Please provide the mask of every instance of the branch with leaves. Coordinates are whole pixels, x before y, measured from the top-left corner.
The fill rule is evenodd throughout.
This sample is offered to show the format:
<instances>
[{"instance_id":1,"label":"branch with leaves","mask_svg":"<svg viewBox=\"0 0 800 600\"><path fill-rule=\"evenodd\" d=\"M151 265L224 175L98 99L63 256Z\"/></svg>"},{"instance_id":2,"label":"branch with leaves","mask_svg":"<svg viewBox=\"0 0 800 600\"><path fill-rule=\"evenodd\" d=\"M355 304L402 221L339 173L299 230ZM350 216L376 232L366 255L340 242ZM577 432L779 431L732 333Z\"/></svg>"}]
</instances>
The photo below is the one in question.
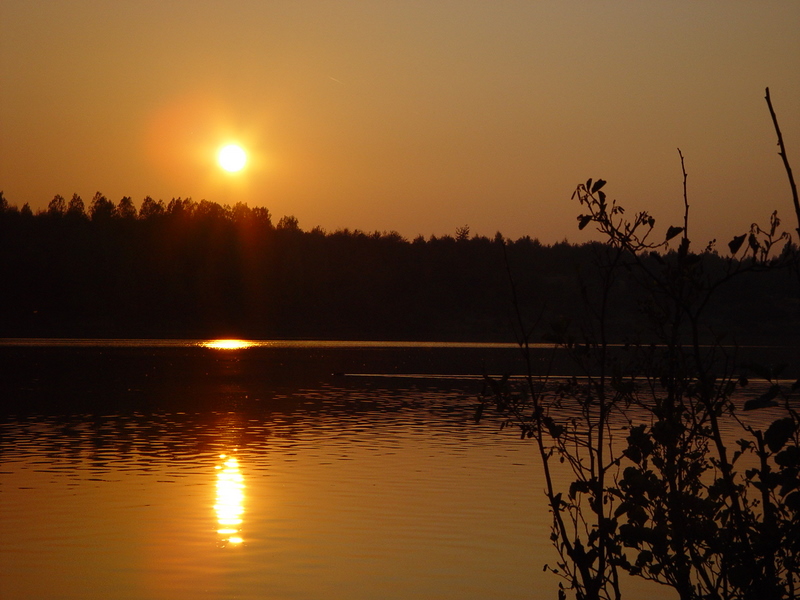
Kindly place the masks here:
<instances>
[{"instance_id":1,"label":"branch with leaves","mask_svg":"<svg viewBox=\"0 0 800 600\"><path fill-rule=\"evenodd\" d=\"M711 331L713 343L702 343L711 299L742 274L767 274L799 262L797 254L775 211L764 229L754 222L749 231L731 239L722 270L712 242L701 252L693 252L689 235L689 206L685 160L679 148L683 181L684 226L669 226L662 241L654 241L655 218L643 211L628 220L624 208L605 194L606 180L591 180L577 186L573 198L580 203L579 230L593 224L606 242L597 250L591 274L596 282L582 286L586 320L575 333L559 327L552 339L584 376L560 380L548 374L534 378L530 366L530 329L521 328L521 344L529 365L524 387L513 390L508 376L499 381L488 378L476 419L489 401L506 417L501 426L517 425L523 438L535 438L545 473L546 493L553 517L552 539L560 558L553 571L565 578L568 587L559 586L559 598L565 598L567 588L579 599L621 598L619 579L621 571L672 587L682 600L781 600L795 597L800 561L800 417L793 407L800 381L787 388L778 378L782 370L739 361L736 345L724 345L720 333ZM639 314L649 326L649 339L633 339L612 353L607 326L622 288L627 295L636 294ZM766 393L742 403L740 396L752 385L746 373L751 372L768 384ZM553 460L570 469L573 479L564 489L557 489L552 473ZM765 429L745 416L758 408L780 411ZM800 207L768 90L767 98L792 186L800 233ZM730 428L738 424L742 437L730 448ZM670 250L669 243L682 234L677 250ZM620 439L620 426L628 431L624 440Z\"/></svg>"}]
</instances>

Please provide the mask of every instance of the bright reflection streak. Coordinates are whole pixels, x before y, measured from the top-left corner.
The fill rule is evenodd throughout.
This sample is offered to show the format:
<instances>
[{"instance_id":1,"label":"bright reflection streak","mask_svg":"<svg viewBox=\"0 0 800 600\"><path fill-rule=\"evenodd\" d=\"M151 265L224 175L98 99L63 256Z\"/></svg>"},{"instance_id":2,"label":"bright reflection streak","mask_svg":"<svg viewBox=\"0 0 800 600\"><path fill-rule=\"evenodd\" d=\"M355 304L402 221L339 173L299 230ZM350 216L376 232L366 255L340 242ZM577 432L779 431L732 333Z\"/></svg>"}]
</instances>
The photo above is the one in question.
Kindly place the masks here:
<instances>
[{"instance_id":1,"label":"bright reflection streak","mask_svg":"<svg viewBox=\"0 0 800 600\"><path fill-rule=\"evenodd\" d=\"M215 340L210 340L199 343L202 346L208 348L227 350L231 350L247 348L255 345L255 343L250 341L235 339L219 339Z\"/></svg>"},{"instance_id":2,"label":"bright reflection streak","mask_svg":"<svg viewBox=\"0 0 800 600\"><path fill-rule=\"evenodd\" d=\"M237 458L223 454L219 456L223 463L215 468L219 471L217 477L217 494L215 508L219 528L216 532L222 537L222 541L231 544L241 544L243 540L240 535L244 505L244 485Z\"/></svg>"}]
</instances>

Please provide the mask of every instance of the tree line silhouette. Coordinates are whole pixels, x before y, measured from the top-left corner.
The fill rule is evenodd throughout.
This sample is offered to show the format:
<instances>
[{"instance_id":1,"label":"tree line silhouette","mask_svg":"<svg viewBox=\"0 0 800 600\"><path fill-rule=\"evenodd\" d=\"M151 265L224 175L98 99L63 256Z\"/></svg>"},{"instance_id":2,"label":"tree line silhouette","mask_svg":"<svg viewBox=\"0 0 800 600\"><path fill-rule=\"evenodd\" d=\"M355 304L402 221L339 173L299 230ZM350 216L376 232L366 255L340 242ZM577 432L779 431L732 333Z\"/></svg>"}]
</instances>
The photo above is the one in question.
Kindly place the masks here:
<instances>
[{"instance_id":1,"label":"tree line silhouette","mask_svg":"<svg viewBox=\"0 0 800 600\"><path fill-rule=\"evenodd\" d=\"M88 205L76 194L69 201L57 194L44 210L34 213L27 204L17 209L0 194L0 337L117 337L200 338L213 337L513 341L510 279L523 312L554 329L567 327L582 314L587 271L600 243L545 245L527 236L514 240L471 235L467 226L457 228L455 234L408 240L396 232L302 230L295 216L284 216L275 223L269 210L240 203L231 206L177 197L167 203L147 197L138 208L129 196L115 203L98 192ZM727 330L740 343L765 343L800 332L796 316L797 280L789 273L776 269L753 285L748 277L741 277L715 305L708 335ZM615 288L610 330L618 343L637 333L637 293L623 282ZM711 271L722 258L712 251L701 256Z\"/></svg>"}]
</instances>

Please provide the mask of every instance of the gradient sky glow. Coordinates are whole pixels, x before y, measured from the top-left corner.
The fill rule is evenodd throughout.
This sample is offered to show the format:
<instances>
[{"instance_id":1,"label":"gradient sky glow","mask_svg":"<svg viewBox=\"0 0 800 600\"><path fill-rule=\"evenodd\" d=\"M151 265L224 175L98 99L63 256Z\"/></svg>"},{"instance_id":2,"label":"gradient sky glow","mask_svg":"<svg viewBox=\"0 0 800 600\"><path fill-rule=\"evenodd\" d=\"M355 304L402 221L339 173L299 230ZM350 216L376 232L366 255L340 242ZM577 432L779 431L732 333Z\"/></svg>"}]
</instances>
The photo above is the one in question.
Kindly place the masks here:
<instances>
[{"instance_id":1,"label":"gradient sky glow","mask_svg":"<svg viewBox=\"0 0 800 600\"><path fill-rule=\"evenodd\" d=\"M569 198L577 183L591 177L608 179L607 192L631 211L647 209L663 228L682 219L682 184L678 146L686 158L695 243L703 245L714 236L722 243L778 209L789 229L796 227L789 190L763 92L769 86L797 178L800 174L800 1L542 1L94 0L1 0L0 9L0 186L10 203L43 209L54 195L80 194L87 203L98 189L112 200L184 197L268 207L276 218L295 214L302 228L396 230L407 237L449 234L467 223L476 234L530 235L546 242L587 239L576 230L578 207ZM225 143L239 143L248 150L248 167L236 175L223 172L215 156Z\"/></svg>"}]
</instances>

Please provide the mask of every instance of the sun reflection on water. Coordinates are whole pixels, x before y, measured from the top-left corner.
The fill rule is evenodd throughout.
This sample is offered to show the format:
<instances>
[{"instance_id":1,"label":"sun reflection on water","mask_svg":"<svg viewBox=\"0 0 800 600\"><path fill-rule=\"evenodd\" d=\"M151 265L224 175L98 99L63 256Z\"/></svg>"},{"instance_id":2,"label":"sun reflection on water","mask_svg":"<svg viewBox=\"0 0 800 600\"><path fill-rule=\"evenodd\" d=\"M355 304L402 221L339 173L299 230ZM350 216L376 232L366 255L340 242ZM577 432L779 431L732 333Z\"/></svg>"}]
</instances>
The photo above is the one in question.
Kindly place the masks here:
<instances>
[{"instance_id":1,"label":"sun reflection on water","mask_svg":"<svg viewBox=\"0 0 800 600\"><path fill-rule=\"evenodd\" d=\"M215 467L218 471L217 480L217 494L215 508L219 528L217 532L220 536L221 542L234 545L240 544L244 541L241 536L244 508L244 483L237 458L223 454L219 456L223 463Z\"/></svg>"},{"instance_id":2,"label":"sun reflection on water","mask_svg":"<svg viewBox=\"0 0 800 600\"><path fill-rule=\"evenodd\" d=\"M200 346L208 348L223 350L234 350L248 348L256 345L254 342L246 340L234 339L216 339L205 341L200 343Z\"/></svg>"}]
</instances>

